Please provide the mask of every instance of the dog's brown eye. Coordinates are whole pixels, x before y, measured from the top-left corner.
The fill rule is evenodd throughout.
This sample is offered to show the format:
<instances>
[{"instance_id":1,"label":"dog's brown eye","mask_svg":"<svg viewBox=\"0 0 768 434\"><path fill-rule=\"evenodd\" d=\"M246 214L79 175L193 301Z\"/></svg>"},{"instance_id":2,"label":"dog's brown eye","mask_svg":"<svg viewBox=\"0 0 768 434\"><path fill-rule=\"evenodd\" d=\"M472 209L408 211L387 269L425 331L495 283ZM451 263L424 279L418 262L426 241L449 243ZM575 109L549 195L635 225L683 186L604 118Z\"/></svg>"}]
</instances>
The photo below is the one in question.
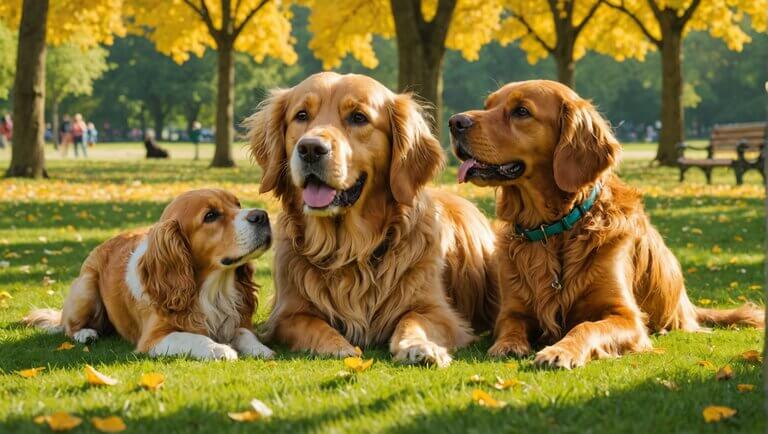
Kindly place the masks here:
<instances>
[{"instance_id":1,"label":"dog's brown eye","mask_svg":"<svg viewBox=\"0 0 768 434\"><path fill-rule=\"evenodd\" d=\"M297 121L303 122L308 120L309 118L308 112L305 110L299 110L301 111L297 112L294 118Z\"/></svg>"},{"instance_id":2,"label":"dog's brown eye","mask_svg":"<svg viewBox=\"0 0 768 434\"><path fill-rule=\"evenodd\" d=\"M513 110L512 115L516 117L524 118L525 117L529 117L531 114L529 110L525 107L523 106L519 106Z\"/></svg>"},{"instance_id":3,"label":"dog's brown eye","mask_svg":"<svg viewBox=\"0 0 768 434\"><path fill-rule=\"evenodd\" d=\"M205 214L204 219L204 223L210 223L216 220L217 220L220 215L218 211L214 210L210 210Z\"/></svg>"},{"instance_id":4,"label":"dog's brown eye","mask_svg":"<svg viewBox=\"0 0 768 434\"><path fill-rule=\"evenodd\" d=\"M350 116L350 122L354 125L360 125L365 124L369 121L368 120L364 113L358 112L353 112Z\"/></svg>"}]
</instances>

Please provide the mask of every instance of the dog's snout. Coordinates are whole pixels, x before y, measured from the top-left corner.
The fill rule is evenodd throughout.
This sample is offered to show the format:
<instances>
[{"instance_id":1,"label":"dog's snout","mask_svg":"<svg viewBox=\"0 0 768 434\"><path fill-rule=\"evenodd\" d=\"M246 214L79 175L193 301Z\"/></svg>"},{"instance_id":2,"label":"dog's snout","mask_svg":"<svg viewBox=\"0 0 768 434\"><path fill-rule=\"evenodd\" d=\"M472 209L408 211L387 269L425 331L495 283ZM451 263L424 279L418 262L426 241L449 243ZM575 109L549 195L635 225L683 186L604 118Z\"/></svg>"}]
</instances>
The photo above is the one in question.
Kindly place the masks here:
<instances>
[{"instance_id":1,"label":"dog's snout","mask_svg":"<svg viewBox=\"0 0 768 434\"><path fill-rule=\"evenodd\" d=\"M258 209L250 210L246 216L246 220L250 223L261 226L266 224L267 225L269 224L269 220L267 212Z\"/></svg>"},{"instance_id":2,"label":"dog's snout","mask_svg":"<svg viewBox=\"0 0 768 434\"><path fill-rule=\"evenodd\" d=\"M318 138L309 137L311 138L302 138L297 144L297 151L302 161L309 163L314 163L326 157L330 152L330 145Z\"/></svg>"},{"instance_id":3,"label":"dog's snout","mask_svg":"<svg viewBox=\"0 0 768 434\"><path fill-rule=\"evenodd\" d=\"M453 135L457 136L462 134L472 127L473 123L472 119L468 116L464 114L456 114L451 116L449 120L449 127Z\"/></svg>"}]
</instances>

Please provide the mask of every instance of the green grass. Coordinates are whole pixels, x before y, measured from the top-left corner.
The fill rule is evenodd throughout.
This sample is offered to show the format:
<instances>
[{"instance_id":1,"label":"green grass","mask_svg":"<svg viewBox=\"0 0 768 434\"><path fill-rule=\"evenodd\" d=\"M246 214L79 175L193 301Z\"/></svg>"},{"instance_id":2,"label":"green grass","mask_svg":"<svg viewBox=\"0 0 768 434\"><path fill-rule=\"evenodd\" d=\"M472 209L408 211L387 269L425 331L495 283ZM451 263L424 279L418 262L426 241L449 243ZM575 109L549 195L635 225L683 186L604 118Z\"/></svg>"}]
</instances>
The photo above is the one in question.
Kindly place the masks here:
<instances>
[{"instance_id":1,"label":"green grass","mask_svg":"<svg viewBox=\"0 0 768 434\"><path fill-rule=\"evenodd\" d=\"M377 359L373 367L350 381L336 377L343 364L337 360L312 358L280 348L276 363L253 360L208 363L172 358L154 360L133 352L132 346L112 336L99 340L85 353L81 344L69 351L53 351L65 338L19 327L18 321L31 307L60 307L83 259L95 245L123 230L153 223L168 200L183 189L219 185L237 192L245 204L277 211L275 201L257 194L258 171L241 158L238 170L208 170L206 161L173 160L165 162L117 161L110 155L135 155L136 145L104 145L98 161L53 160L48 164L53 181L0 180L0 262L0 289L13 296L0 311L0 433L47 433L49 429L31 422L35 416L61 410L79 415L85 422L73 432L96 432L89 422L92 416L119 415L125 419L129 432L187 433L192 432L345 432L444 433L487 432L614 433L685 432L754 433L763 431L760 367L740 361L742 351L763 348L761 331L719 329L710 334L673 333L652 338L663 353L631 355L618 359L596 361L571 372L536 369L530 360L490 360L484 355L491 342L488 336L458 353L449 369L393 365L385 348L365 348L365 356ZM715 172L716 186L704 186L702 175L691 170L687 184L677 184L675 169L653 168L633 153L637 149L652 156L653 148L633 145L621 170L624 178L644 191L647 210L682 264L693 301L714 306L732 306L747 300L762 303L763 192L758 174L749 174L747 186L733 187L733 174L724 170ZM493 216L494 191L455 185L455 166L447 169L439 184L473 199L488 216ZM226 412L245 410L253 397L266 402L276 413L269 421L244 424L228 420ZM265 320L272 288L269 255L259 261L257 279L263 286L256 322ZM110 389L85 386L83 366L87 363L122 382ZM726 405L739 410L735 418L716 424L705 424L701 414L705 405ZM502 410L490 410L471 403L470 393L478 386L510 404ZM469 377L476 374L491 382L496 376L519 379L526 385L503 391L471 383ZM165 388L153 393L136 387L141 373L159 371L166 376ZM736 374L731 381L714 381L714 370L696 365L702 359L718 367L730 362ZM34 379L24 379L13 372L36 366L48 367ZM737 383L755 384L755 392L737 393ZM171 149L188 156L189 146L173 145ZM662 383L672 380L679 388L670 391ZM44 285L45 276L56 282Z\"/></svg>"}]
</instances>

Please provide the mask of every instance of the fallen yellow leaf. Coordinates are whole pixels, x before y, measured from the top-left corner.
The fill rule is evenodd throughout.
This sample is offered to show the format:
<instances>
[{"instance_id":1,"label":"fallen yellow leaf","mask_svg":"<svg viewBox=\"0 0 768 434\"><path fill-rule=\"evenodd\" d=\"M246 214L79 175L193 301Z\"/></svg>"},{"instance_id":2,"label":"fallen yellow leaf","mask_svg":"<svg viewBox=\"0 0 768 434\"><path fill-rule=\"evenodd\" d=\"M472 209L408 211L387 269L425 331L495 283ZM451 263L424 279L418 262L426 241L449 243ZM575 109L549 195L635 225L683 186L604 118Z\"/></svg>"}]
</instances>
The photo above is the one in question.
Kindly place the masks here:
<instances>
[{"instance_id":1,"label":"fallen yellow leaf","mask_svg":"<svg viewBox=\"0 0 768 434\"><path fill-rule=\"evenodd\" d=\"M752 384L738 384L736 387L737 391L741 393L749 392L754 390L755 386Z\"/></svg>"},{"instance_id":2,"label":"fallen yellow leaf","mask_svg":"<svg viewBox=\"0 0 768 434\"><path fill-rule=\"evenodd\" d=\"M143 374L140 379L139 384L142 387L149 390L156 390L164 385L164 377L162 374L154 372Z\"/></svg>"},{"instance_id":3,"label":"fallen yellow leaf","mask_svg":"<svg viewBox=\"0 0 768 434\"><path fill-rule=\"evenodd\" d=\"M42 371L46 369L45 367L35 367L37 368L32 368L24 370L18 371L16 373L25 378L32 378L37 376L38 372Z\"/></svg>"},{"instance_id":4,"label":"fallen yellow leaf","mask_svg":"<svg viewBox=\"0 0 768 434\"><path fill-rule=\"evenodd\" d=\"M659 347L655 347L651 349L650 352L654 354L665 354L667 349Z\"/></svg>"},{"instance_id":5,"label":"fallen yellow leaf","mask_svg":"<svg viewBox=\"0 0 768 434\"><path fill-rule=\"evenodd\" d=\"M731 366L727 364L718 370L715 376L716 381L717 380L727 380L732 379L734 375L733 370Z\"/></svg>"},{"instance_id":6,"label":"fallen yellow leaf","mask_svg":"<svg viewBox=\"0 0 768 434\"><path fill-rule=\"evenodd\" d=\"M716 245L715 245L711 248L711 252L717 254L722 252L722 248L720 246Z\"/></svg>"},{"instance_id":7,"label":"fallen yellow leaf","mask_svg":"<svg viewBox=\"0 0 768 434\"><path fill-rule=\"evenodd\" d=\"M124 422L120 417L116 416L109 416L104 418L96 417L92 418L91 421L93 425L98 431L110 433L118 432L122 432L127 428Z\"/></svg>"},{"instance_id":8,"label":"fallen yellow leaf","mask_svg":"<svg viewBox=\"0 0 768 434\"><path fill-rule=\"evenodd\" d=\"M505 390L518 385L522 384L519 380L515 379L509 379L505 380L498 377L497 376L497 380L493 387L499 390Z\"/></svg>"},{"instance_id":9,"label":"fallen yellow leaf","mask_svg":"<svg viewBox=\"0 0 768 434\"><path fill-rule=\"evenodd\" d=\"M751 363L755 363L759 364L762 363L762 356L760 352L756 350L750 350L743 353L742 354L742 358L746 361Z\"/></svg>"},{"instance_id":10,"label":"fallen yellow leaf","mask_svg":"<svg viewBox=\"0 0 768 434\"><path fill-rule=\"evenodd\" d=\"M5 291L0 291L0 300L6 300L11 299L13 298L9 292Z\"/></svg>"},{"instance_id":11,"label":"fallen yellow leaf","mask_svg":"<svg viewBox=\"0 0 768 434\"><path fill-rule=\"evenodd\" d=\"M712 303L712 300L704 298L698 300L698 304L704 306L708 305Z\"/></svg>"},{"instance_id":12,"label":"fallen yellow leaf","mask_svg":"<svg viewBox=\"0 0 768 434\"><path fill-rule=\"evenodd\" d=\"M656 378L657 383L658 383L666 388L671 391L675 391L679 390L679 385L675 382L671 380L667 379Z\"/></svg>"},{"instance_id":13,"label":"fallen yellow leaf","mask_svg":"<svg viewBox=\"0 0 768 434\"><path fill-rule=\"evenodd\" d=\"M486 392L479 389L474 389L472 392L472 400L479 405L490 408L501 408L506 406L507 402L497 400L490 395Z\"/></svg>"},{"instance_id":14,"label":"fallen yellow leaf","mask_svg":"<svg viewBox=\"0 0 768 434\"><path fill-rule=\"evenodd\" d=\"M705 422L710 423L715 422L732 417L738 412L734 409L723 406L708 406L702 412Z\"/></svg>"},{"instance_id":15,"label":"fallen yellow leaf","mask_svg":"<svg viewBox=\"0 0 768 434\"><path fill-rule=\"evenodd\" d=\"M65 342L63 343L54 350L56 351L69 350L75 347L75 345L69 342Z\"/></svg>"},{"instance_id":16,"label":"fallen yellow leaf","mask_svg":"<svg viewBox=\"0 0 768 434\"><path fill-rule=\"evenodd\" d=\"M348 357L343 360L345 367L354 372L362 372L370 368L373 363L373 359L364 360L359 357Z\"/></svg>"},{"instance_id":17,"label":"fallen yellow leaf","mask_svg":"<svg viewBox=\"0 0 768 434\"><path fill-rule=\"evenodd\" d=\"M700 235L704 233L703 232L700 228L692 228L691 231L691 233Z\"/></svg>"},{"instance_id":18,"label":"fallen yellow leaf","mask_svg":"<svg viewBox=\"0 0 768 434\"><path fill-rule=\"evenodd\" d=\"M54 431L67 431L76 427L82 423L82 419L64 412L58 412L45 416L39 416L34 419L34 423L40 424L47 423L50 428Z\"/></svg>"},{"instance_id":19,"label":"fallen yellow leaf","mask_svg":"<svg viewBox=\"0 0 768 434\"><path fill-rule=\"evenodd\" d=\"M239 422L250 422L272 417L273 411L268 406L258 399L254 399L250 402L252 409L242 412L229 412L227 417Z\"/></svg>"},{"instance_id":20,"label":"fallen yellow leaf","mask_svg":"<svg viewBox=\"0 0 768 434\"><path fill-rule=\"evenodd\" d=\"M92 385L102 385L111 386L117 384L119 381L116 379L107 376L97 371L96 369L89 365L85 365L85 373L87 382Z\"/></svg>"},{"instance_id":21,"label":"fallen yellow leaf","mask_svg":"<svg viewBox=\"0 0 768 434\"><path fill-rule=\"evenodd\" d=\"M471 375L468 380L471 383L484 383L485 381L482 376L481 376L478 374L473 374L475 375Z\"/></svg>"},{"instance_id":22,"label":"fallen yellow leaf","mask_svg":"<svg viewBox=\"0 0 768 434\"><path fill-rule=\"evenodd\" d=\"M698 367L699 366L704 367L708 369L713 369L716 367L710 361L706 360L701 360L697 362Z\"/></svg>"}]
</instances>

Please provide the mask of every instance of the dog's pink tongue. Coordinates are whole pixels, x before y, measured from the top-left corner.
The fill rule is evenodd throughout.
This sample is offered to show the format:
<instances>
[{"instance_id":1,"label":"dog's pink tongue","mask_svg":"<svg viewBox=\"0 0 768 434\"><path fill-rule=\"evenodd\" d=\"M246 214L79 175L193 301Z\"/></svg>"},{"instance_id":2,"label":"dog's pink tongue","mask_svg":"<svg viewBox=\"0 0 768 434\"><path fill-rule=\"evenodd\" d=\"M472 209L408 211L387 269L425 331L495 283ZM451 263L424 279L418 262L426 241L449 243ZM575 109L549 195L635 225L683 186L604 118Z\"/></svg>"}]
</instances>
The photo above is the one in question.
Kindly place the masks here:
<instances>
[{"instance_id":1,"label":"dog's pink tongue","mask_svg":"<svg viewBox=\"0 0 768 434\"><path fill-rule=\"evenodd\" d=\"M477 162L474 158L470 158L461 164L458 170L458 179L459 183L466 182L466 176L469 170L477 164Z\"/></svg>"},{"instance_id":2,"label":"dog's pink tongue","mask_svg":"<svg viewBox=\"0 0 768 434\"><path fill-rule=\"evenodd\" d=\"M323 208L331 204L336 194L336 190L324 184L309 183L303 190L303 199L306 204L314 208Z\"/></svg>"}]
</instances>

